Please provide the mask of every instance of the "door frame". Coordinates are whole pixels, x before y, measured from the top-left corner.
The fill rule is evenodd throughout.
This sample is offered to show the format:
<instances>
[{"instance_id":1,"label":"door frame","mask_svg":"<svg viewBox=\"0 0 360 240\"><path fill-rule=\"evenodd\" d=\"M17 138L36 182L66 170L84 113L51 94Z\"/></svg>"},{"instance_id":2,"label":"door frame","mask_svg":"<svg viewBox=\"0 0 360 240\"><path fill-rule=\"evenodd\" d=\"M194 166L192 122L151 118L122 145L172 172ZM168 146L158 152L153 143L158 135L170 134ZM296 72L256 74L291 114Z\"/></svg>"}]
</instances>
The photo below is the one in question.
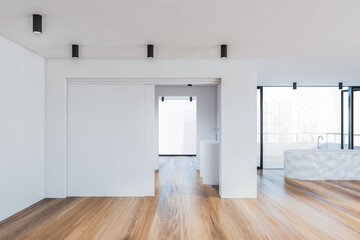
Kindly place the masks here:
<instances>
[{"instance_id":1,"label":"door frame","mask_svg":"<svg viewBox=\"0 0 360 240\"><path fill-rule=\"evenodd\" d=\"M341 138L341 149L344 149L344 94L345 92L349 92L349 90L341 90L341 136L340 134ZM350 133L348 136L350 137Z\"/></svg>"},{"instance_id":2,"label":"door frame","mask_svg":"<svg viewBox=\"0 0 360 240\"><path fill-rule=\"evenodd\" d=\"M344 149L344 141L343 143L344 137L344 100L344 92L348 92L348 110L349 108L348 115L348 149L354 149L354 92L359 91L360 91L360 87L358 86L350 86L349 85L348 90L342 90L341 93L341 149Z\"/></svg>"},{"instance_id":3,"label":"door frame","mask_svg":"<svg viewBox=\"0 0 360 240\"><path fill-rule=\"evenodd\" d=\"M257 86L257 90L260 90L260 166L257 166L257 169L263 169L263 87L261 86Z\"/></svg>"}]
</instances>

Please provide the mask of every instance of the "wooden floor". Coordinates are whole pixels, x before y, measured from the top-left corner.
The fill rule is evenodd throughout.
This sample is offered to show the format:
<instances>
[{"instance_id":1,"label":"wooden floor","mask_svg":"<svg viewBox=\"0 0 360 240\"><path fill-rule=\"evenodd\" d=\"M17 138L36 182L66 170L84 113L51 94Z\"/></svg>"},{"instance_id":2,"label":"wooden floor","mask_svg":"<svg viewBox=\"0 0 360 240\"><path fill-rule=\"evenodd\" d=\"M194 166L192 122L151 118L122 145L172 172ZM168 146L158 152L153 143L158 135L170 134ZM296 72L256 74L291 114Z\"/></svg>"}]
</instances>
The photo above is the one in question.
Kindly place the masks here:
<instances>
[{"instance_id":1,"label":"wooden floor","mask_svg":"<svg viewBox=\"0 0 360 240\"><path fill-rule=\"evenodd\" d=\"M275 239L342 239L347 240L360 239L360 181L307 181L285 180L282 170L264 170L258 172L258 199L219 199L217 188L202 185L197 171L194 166L194 158L163 158L156 181L156 196L141 198L84 198L46 199L5 220L0 223L0 239L52 239L155 239Z\"/></svg>"}]
</instances>

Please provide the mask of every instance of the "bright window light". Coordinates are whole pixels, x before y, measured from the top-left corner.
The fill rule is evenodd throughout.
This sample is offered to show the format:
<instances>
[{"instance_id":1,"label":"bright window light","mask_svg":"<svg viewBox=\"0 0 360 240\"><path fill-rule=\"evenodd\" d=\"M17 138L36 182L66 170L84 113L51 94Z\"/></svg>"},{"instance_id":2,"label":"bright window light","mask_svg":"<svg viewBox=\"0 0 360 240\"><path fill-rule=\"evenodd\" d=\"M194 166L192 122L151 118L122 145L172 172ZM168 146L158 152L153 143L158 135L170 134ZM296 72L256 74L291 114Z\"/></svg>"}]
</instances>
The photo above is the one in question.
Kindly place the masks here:
<instances>
[{"instance_id":1,"label":"bright window light","mask_svg":"<svg viewBox=\"0 0 360 240\"><path fill-rule=\"evenodd\" d=\"M192 101L190 101L190 96L185 97L165 97L163 102L160 96L159 101L159 155L191 155L196 154L196 106L197 104L196 97L192 96Z\"/></svg>"}]
</instances>

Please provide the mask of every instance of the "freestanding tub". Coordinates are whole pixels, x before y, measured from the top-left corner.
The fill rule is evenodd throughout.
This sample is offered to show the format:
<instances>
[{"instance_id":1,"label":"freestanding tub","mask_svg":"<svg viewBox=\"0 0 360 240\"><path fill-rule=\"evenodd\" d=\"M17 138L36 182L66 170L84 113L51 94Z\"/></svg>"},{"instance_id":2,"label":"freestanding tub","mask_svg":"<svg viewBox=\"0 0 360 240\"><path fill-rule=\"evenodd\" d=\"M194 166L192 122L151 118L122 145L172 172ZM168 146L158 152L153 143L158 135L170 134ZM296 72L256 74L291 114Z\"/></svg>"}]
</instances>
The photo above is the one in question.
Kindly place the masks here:
<instances>
[{"instance_id":1,"label":"freestanding tub","mask_svg":"<svg viewBox=\"0 0 360 240\"><path fill-rule=\"evenodd\" d=\"M308 150L290 150L284 151L284 169L285 177L290 178L306 180L360 180L360 150L342 150L310 149Z\"/></svg>"}]
</instances>

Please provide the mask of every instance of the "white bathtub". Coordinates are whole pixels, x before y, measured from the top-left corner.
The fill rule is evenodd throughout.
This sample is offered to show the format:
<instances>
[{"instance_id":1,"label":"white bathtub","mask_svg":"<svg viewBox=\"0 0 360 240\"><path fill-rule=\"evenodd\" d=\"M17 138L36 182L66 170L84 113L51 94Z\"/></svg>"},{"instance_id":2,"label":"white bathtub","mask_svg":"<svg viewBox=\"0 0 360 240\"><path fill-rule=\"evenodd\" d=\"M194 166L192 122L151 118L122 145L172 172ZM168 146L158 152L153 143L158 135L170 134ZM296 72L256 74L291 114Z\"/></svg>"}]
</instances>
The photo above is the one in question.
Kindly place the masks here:
<instances>
[{"instance_id":1,"label":"white bathtub","mask_svg":"<svg viewBox=\"0 0 360 240\"><path fill-rule=\"evenodd\" d=\"M360 180L360 150L342 150L310 149L308 150L290 150L284 151L284 169L285 177L290 178L306 180Z\"/></svg>"}]
</instances>

